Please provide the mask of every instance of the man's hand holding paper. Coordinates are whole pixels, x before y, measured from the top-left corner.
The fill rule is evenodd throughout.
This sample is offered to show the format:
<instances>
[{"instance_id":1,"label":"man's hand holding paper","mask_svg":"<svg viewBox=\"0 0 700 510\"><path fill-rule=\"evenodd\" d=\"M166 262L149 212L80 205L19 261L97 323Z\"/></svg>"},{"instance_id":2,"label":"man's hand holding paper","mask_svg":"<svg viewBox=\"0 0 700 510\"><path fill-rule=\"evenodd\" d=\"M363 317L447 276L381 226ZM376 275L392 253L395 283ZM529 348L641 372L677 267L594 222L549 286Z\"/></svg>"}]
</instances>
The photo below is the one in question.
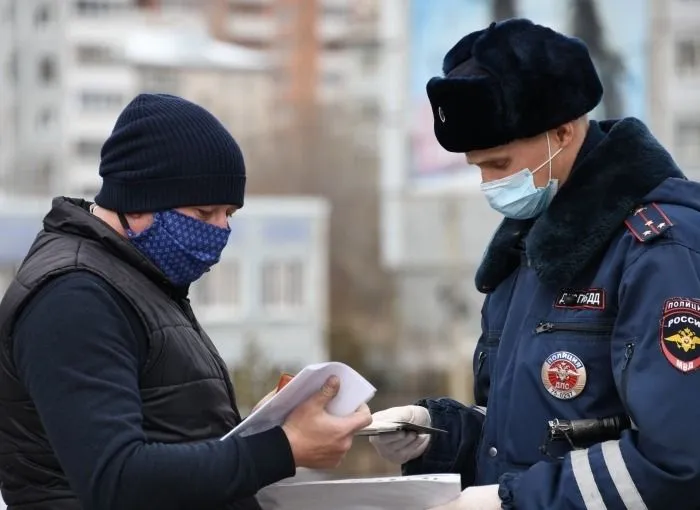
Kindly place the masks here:
<instances>
[{"instance_id":1,"label":"man's hand holding paper","mask_svg":"<svg viewBox=\"0 0 700 510\"><path fill-rule=\"evenodd\" d=\"M395 453L407 436L416 456L421 454L429 440L422 435L389 432L405 425L429 427L431 422L427 409L410 407L379 412L372 418L366 403L376 391L367 381L348 367L336 363L308 366L280 390L273 391L258 404L257 411L247 419L248 423L232 433L245 434L257 431L276 423L281 424L291 445L296 466L315 468L334 468L341 462L357 434L374 435L373 440L381 439L379 449ZM384 510L415 508L425 509L446 503L460 496L460 478L457 473L422 476L319 481L287 480L266 487L258 493L258 501L265 510L325 510L332 507L339 510L357 508ZM316 390L325 380L326 384L320 392ZM328 375L337 375L340 381ZM441 433L434 430L429 433Z\"/></svg>"},{"instance_id":2,"label":"man's hand holding paper","mask_svg":"<svg viewBox=\"0 0 700 510\"><path fill-rule=\"evenodd\" d=\"M285 421L282 427L288 438L297 467L305 467L315 469L336 468L352 445L353 437L357 431L369 425L372 419L368 406L364 404L354 413L344 417L334 416L327 412L326 406L337 394L341 384L337 377L331 376L320 391L309 399L294 409Z\"/></svg>"}]
</instances>

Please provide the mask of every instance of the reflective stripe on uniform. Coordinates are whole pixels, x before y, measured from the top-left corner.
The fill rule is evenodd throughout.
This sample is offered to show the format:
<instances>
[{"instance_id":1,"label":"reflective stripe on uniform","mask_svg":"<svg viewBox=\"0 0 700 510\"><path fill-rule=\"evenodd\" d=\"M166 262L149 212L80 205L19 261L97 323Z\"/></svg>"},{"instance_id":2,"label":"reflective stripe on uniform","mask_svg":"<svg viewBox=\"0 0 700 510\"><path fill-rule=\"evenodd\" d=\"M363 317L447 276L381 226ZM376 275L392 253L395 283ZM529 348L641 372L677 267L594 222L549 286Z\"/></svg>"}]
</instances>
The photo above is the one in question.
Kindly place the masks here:
<instances>
[{"instance_id":1,"label":"reflective stripe on uniform","mask_svg":"<svg viewBox=\"0 0 700 510\"><path fill-rule=\"evenodd\" d=\"M604 442L600 445L605 464L614 485L627 510L648 510L630 474L624 461L618 440ZM603 510L607 508L594 477L588 455L589 449L572 451L570 456L572 471L587 510Z\"/></svg>"},{"instance_id":2,"label":"reflective stripe on uniform","mask_svg":"<svg viewBox=\"0 0 700 510\"><path fill-rule=\"evenodd\" d=\"M642 498L627 468L620 448L619 440L602 442L602 451L604 460L613 482L623 502L628 510L647 510L647 507Z\"/></svg>"},{"instance_id":3,"label":"reflective stripe on uniform","mask_svg":"<svg viewBox=\"0 0 700 510\"><path fill-rule=\"evenodd\" d=\"M606 510L606 506L594 478L589 459L587 449L575 450L570 453L570 458L572 471L585 506L586 510Z\"/></svg>"}]
</instances>

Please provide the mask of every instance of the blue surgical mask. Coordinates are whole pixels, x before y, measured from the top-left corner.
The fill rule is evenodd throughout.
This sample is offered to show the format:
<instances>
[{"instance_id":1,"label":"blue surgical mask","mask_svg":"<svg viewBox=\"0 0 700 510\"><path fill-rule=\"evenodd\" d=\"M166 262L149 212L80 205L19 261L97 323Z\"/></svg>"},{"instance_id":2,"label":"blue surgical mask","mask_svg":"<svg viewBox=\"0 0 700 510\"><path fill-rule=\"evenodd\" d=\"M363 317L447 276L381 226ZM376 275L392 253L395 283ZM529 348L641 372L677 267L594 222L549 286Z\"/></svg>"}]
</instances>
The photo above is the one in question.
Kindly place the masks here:
<instances>
[{"instance_id":1,"label":"blue surgical mask","mask_svg":"<svg viewBox=\"0 0 700 510\"><path fill-rule=\"evenodd\" d=\"M507 177L481 184L481 189L485 195L491 207L508 218L519 219L528 219L536 217L544 211L550 203L558 190L558 179L552 179L552 160L563 148L559 148L553 155L551 151L550 142L548 133L546 133L549 158L532 172L526 168ZM546 186L538 188L534 183L534 174L548 164L549 166L549 180Z\"/></svg>"},{"instance_id":2,"label":"blue surgical mask","mask_svg":"<svg viewBox=\"0 0 700 510\"><path fill-rule=\"evenodd\" d=\"M229 239L230 229L212 225L173 210L155 213L152 225L138 234L126 226L127 235L131 242L159 268L174 286L186 286L197 280L215 264L220 260L221 254Z\"/></svg>"}]
</instances>

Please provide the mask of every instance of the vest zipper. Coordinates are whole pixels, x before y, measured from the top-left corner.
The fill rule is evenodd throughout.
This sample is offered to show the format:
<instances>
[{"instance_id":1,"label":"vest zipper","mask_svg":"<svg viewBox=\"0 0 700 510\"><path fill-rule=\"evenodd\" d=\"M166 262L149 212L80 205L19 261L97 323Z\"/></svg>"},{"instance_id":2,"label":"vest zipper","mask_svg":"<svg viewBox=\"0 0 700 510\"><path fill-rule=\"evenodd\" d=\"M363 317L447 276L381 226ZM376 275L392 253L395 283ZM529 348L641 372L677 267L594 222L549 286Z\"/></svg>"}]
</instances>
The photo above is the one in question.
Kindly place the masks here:
<instances>
[{"instance_id":1,"label":"vest zipper","mask_svg":"<svg viewBox=\"0 0 700 510\"><path fill-rule=\"evenodd\" d=\"M486 351L480 351L478 355L477 362L477 366L475 376L478 376L480 373L484 364L487 355Z\"/></svg>"},{"instance_id":2,"label":"vest zipper","mask_svg":"<svg viewBox=\"0 0 700 510\"><path fill-rule=\"evenodd\" d=\"M228 370L225 364L221 358L216 352L213 347L210 347L209 342L204 341L204 344L212 357L218 369L218 374L222 379L226 386L229 399L233 410L238 422L242 421L242 418L238 409L232 384L228 375ZM195 316L189 300L188 298L182 298L180 301L182 308L186 316L197 333L202 333L201 329Z\"/></svg>"},{"instance_id":3,"label":"vest zipper","mask_svg":"<svg viewBox=\"0 0 700 510\"><path fill-rule=\"evenodd\" d=\"M189 299L185 298L180 299L181 308L184 312L186 316L195 330L199 333L200 332L200 327L190 304Z\"/></svg>"},{"instance_id":4,"label":"vest zipper","mask_svg":"<svg viewBox=\"0 0 700 510\"><path fill-rule=\"evenodd\" d=\"M549 333L559 331L570 332L589 333L593 334L598 333L605 333L612 332L612 324L606 323L558 323L541 321L535 329L536 334Z\"/></svg>"}]
</instances>

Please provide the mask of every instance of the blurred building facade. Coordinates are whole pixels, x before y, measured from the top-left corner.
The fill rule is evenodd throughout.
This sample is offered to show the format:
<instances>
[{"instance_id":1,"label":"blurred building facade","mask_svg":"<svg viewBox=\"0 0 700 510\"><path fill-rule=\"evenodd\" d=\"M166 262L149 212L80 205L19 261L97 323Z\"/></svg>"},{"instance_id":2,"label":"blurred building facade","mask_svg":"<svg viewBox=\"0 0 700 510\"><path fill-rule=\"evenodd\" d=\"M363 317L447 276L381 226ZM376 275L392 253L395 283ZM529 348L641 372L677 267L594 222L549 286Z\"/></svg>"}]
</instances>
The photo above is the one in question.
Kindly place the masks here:
<instances>
[{"instance_id":1,"label":"blurred building facade","mask_svg":"<svg viewBox=\"0 0 700 510\"><path fill-rule=\"evenodd\" d=\"M63 140L60 148L62 157L56 160L57 174L51 183L50 193L70 193L92 197L96 191L99 177L95 171L99 164L102 144L111 132L118 114L137 91L138 78L135 71L124 59L124 44L132 30L142 22L137 13L131 9L127 0L97 2L64 2L63 33L62 94L60 106Z\"/></svg>"},{"instance_id":2,"label":"blurred building facade","mask_svg":"<svg viewBox=\"0 0 700 510\"><path fill-rule=\"evenodd\" d=\"M372 70L358 73L358 61L355 57L355 51L374 36L377 31L373 29L378 15L378 2L374 0L212 0L209 4L209 13L212 24L212 32L219 38L249 47L262 49L274 57L279 67L279 99L284 104L304 107L315 101L327 102L341 100L345 101L358 90L357 84L359 75L373 74ZM365 64L371 67L375 51L371 51L366 59L371 61Z\"/></svg>"},{"instance_id":3,"label":"blurred building facade","mask_svg":"<svg viewBox=\"0 0 700 510\"><path fill-rule=\"evenodd\" d=\"M63 20L65 13L59 2L44 3L3 0L0 5L0 87L2 91L0 102L0 176L4 190L11 185L12 189L19 191L39 188L44 191L56 174L56 161L61 159L63 128L61 120L63 92L61 76L65 55L63 51Z\"/></svg>"},{"instance_id":4,"label":"blurred building facade","mask_svg":"<svg viewBox=\"0 0 700 510\"><path fill-rule=\"evenodd\" d=\"M649 104L651 126L655 133L670 151L683 170L691 178L700 180L700 2L687 0L650 0L651 32L653 38L649 53L650 62L649 71Z\"/></svg>"},{"instance_id":5,"label":"blurred building facade","mask_svg":"<svg viewBox=\"0 0 700 510\"><path fill-rule=\"evenodd\" d=\"M280 117L274 114L278 80L268 52L212 38L200 2L167 2L167 6L133 0L0 0L0 228L5 238L0 249L0 297L41 225L41 219L50 207L50 196L61 195L94 197L99 185L98 168L101 148L122 108L139 92L169 92L197 102L214 113L239 141L250 169L262 166L276 153L269 146L280 126ZM270 356L268 362L291 369L328 358L328 226L330 207L325 199L307 196L275 197L248 197L244 207L232 222L232 236L221 263L192 288L193 305L231 368L245 363L246 347L252 342Z\"/></svg>"},{"instance_id":6,"label":"blurred building facade","mask_svg":"<svg viewBox=\"0 0 700 510\"><path fill-rule=\"evenodd\" d=\"M74 1L42 0L2 0L0 60L3 92L0 102L0 181L5 190L27 194L45 194L67 193L91 195L99 179L95 171L103 141L110 133L119 112L134 95L141 91L171 92L198 102L215 112L252 154L255 150L250 146L270 131L273 79L264 54L216 41L207 35L205 21L194 16L199 10L182 2L180 8L157 16L128 0Z\"/></svg>"}]
</instances>

